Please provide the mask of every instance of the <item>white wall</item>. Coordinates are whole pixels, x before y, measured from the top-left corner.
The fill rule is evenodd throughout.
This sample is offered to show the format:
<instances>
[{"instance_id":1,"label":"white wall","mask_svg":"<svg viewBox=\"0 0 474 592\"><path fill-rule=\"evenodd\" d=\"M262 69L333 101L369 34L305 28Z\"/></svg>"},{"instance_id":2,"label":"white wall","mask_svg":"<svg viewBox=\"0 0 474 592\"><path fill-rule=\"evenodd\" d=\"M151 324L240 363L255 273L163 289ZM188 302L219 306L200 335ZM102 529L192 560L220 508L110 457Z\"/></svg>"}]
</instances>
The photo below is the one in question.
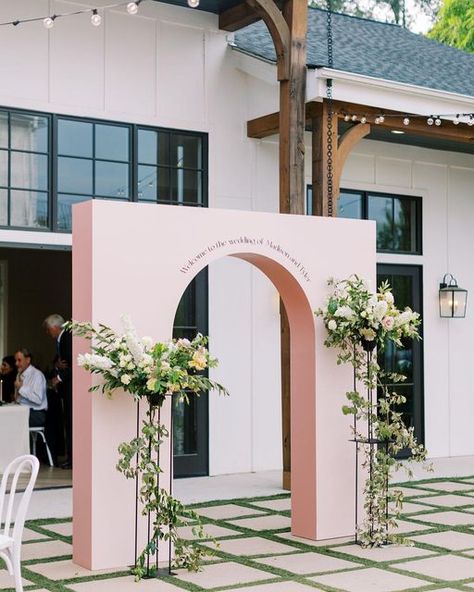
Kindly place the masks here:
<instances>
[{"instance_id":1,"label":"white wall","mask_svg":"<svg viewBox=\"0 0 474 592\"><path fill-rule=\"evenodd\" d=\"M46 30L41 23L3 28L0 38L0 105L207 132L209 136L209 207L271 211L278 209L278 146L274 137L263 142L246 138L246 120L278 109L277 83L268 83L268 66L256 61L251 74L239 70L239 61L228 46L225 32L217 30L217 16L149 1L141 5L138 15L131 17L122 10L107 10L101 27L92 27L87 15L58 20L52 30ZM463 321L439 320L437 305L438 282L446 271L452 271L463 286L474 292L471 256L474 238L470 229L474 205L471 193L474 180L474 157L365 141L360 143L348 160L344 172L343 186L423 196L424 255L420 257L381 256L380 261L423 264L424 273L426 441L433 456L474 453L474 440L469 436L474 409L474 392L468 374L473 353L469 338L474 328L472 315ZM233 396L228 400L210 400L210 474L280 468L281 462L279 327L277 296L266 278L241 261L223 260L210 268L210 330L213 352L220 358L222 375ZM0 3L0 21L69 11L92 4L53 0L17 0ZM311 141L307 140L307 179L310 183ZM266 70L259 80L259 70Z\"/></svg>"}]
</instances>

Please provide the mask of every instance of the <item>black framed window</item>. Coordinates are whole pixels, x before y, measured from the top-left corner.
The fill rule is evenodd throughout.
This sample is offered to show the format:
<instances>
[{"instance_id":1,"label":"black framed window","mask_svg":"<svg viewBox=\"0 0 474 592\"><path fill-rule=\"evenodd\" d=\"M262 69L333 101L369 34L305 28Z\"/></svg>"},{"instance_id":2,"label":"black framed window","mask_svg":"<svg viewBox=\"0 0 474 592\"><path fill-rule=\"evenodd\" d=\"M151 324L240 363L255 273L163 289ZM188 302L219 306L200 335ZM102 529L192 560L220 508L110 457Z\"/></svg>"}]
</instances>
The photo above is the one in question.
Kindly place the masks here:
<instances>
[{"instance_id":1,"label":"black framed window","mask_svg":"<svg viewBox=\"0 0 474 592\"><path fill-rule=\"evenodd\" d=\"M20 112L0 110L0 226L19 228L49 229L50 223L50 205L49 201L51 177L50 172L50 149L50 116Z\"/></svg>"},{"instance_id":2,"label":"black framed window","mask_svg":"<svg viewBox=\"0 0 474 592\"><path fill-rule=\"evenodd\" d=\"M196 132L148 127L126 123L22 111L14 109L0 108L0 227L37 229L56 232L71 232L72 205L81 201L98 198L165 203L203 207L207 206L207 135Z\"/></svg>"},{"instance_id":3,"label":"black framed window","mask_svg":"<svg viewBox=\"0 0 474 592\"><path fill-rule=\"evenodd\" d=\"M422 205L420 197L394 195L372 192L349 190L341 190L337 205L337 213L338 217L357 219L366 219L376 221L377 244L377 251L404 254L422 254ZM312 190L309 186L307 194L307 211L310 215L312 211Z\"/></svg>"}]
</instances>

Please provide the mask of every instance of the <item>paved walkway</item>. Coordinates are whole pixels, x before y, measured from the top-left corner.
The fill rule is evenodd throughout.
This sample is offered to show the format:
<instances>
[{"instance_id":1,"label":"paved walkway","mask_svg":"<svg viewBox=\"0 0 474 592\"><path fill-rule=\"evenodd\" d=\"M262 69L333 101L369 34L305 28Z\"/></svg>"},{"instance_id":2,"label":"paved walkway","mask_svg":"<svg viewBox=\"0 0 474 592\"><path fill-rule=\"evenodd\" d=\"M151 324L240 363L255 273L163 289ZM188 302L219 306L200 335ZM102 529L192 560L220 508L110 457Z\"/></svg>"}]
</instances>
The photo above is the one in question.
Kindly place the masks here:
<instances>
[{"instance_id":1,"label":"paved walkway","mask_svg":"<svg viewBox=\"0 0 474 592\"><path fill-rule=\"evenodd\" d=\"M313 590L332 592L368 592L433 591L474 590L474 476L413 482L403 487L407 501L399 529L413 542L413 546L392 546L367 551L345 539L317 542L292 537L290 533L290 500L287 494L271 495L199 503L194 507L202 515L208 533L219 541L220 547L199 573L178 572L175 576L163 576L161 580L145 580L136 584L125 569L92 573L71 562L71 522L62 518L33 520L28 523L23 548L23 573L27 590L58 592L66 591L87 592L176 592L180 591L303 592ZM5 571L0 571L0 590L9 590L13 583ZM184 529L183 536L192 537L190 530ZM213 543L201 542L208 547Z\"/></svg>"}]
</instances>

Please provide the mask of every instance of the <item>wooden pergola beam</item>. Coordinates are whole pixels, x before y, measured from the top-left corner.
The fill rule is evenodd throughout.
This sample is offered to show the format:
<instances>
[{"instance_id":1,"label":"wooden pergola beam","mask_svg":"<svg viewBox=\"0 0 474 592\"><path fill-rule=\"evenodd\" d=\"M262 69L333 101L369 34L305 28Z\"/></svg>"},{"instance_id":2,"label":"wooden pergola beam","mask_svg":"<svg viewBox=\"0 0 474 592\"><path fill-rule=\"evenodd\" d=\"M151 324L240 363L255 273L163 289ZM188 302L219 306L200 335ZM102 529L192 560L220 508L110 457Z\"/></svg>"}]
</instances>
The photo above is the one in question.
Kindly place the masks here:
<instances>
[{"instance_id":1,"label":"wooden pergola beam","mask_svg":"<svg viewBox=\"0 0 474 592\"><path fill-rule=\"evenodd\" d=\"M420 121L418 115L413 115L408 127L403 124L404 116L393 115L397 113L390 110L384 110L357 104L334 101L333 106L339 120L344 118L344 114L354 114L363 115L367 118L367 122L373 124L378 127L390 130L400 130L417 135L459 142L474 142L474 126L470 126L465 123L461 123L456 126L444 120L440 126L428 126L425 121ZM251 138L264 138L279 133L278 120L278 112L263 116L247 121L247 135ZM306 123L310 122L314 114L321 113L322 103L310 102L306 104ZM383 112L387 116L383 123L375 124L375 117Z\"/></svg>"},{"instance_id":2,"label":"wooden pergola beam","mask_svg":"<svg viewBox=\"0 0 474 592\"><path fill-rule=\"evenodd\" d=\"M259 117L248 121L247 124L247 136L250 138L255 138L260 139L274 135L279 133L279 113L276 112L271 114ZM313 117L322 113L322 103L310 102L305 104L305 111L306 125L310 126Z\"/></svg>"},{"instance_id":3,"label":"wooden pergola beam","mask_svg":"<svg viewBox=\"0 0 474 592\"><path fill-rule=\"evenodd\" d=\"M261 20L261 16L250 6L246 3L242 3L224 11L219 16L219 29L231 32L237 31L257 21Z\"/></svg>"}]
</instances>

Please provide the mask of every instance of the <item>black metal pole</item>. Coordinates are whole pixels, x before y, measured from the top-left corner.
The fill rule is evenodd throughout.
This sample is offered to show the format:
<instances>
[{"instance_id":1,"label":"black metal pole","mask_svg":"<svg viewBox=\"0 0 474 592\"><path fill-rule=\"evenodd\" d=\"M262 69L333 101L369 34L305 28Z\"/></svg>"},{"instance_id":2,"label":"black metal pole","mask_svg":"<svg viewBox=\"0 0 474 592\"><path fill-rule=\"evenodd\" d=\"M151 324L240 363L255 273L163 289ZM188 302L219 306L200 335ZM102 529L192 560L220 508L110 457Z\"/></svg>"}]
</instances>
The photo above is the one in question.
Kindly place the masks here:
<instances>
[{"instance_id":1,"label":"black metal pole","mask_svg":"<svg viewBox=\"0 0 474 592\"><path fill-rule=\"evenodd\" d=\"M147 549L149 549L151 530L151 516L150 511L148 508L147 519ZM149 415L150 423L152 423L154 418L153 406L149 401ZM147 555L147 569L146 576L150 578L150 555L148 550ZM149 436L148 447L148 457L151 458L152 438L153 437Z\"/></svg>"},{"instance_id":2,"label":"black metal pole","mask_svg":"<svg viewBox=\"0 0 474 592\"><path fill-rule=\"evenodd\" d=\"M369 472L370 494L369 512L371 517L370 524L370 534L373 535L374 529L373 504L372 505L373 495L373 487L372 483L373 477L374 448L372 415L373 409L373 395L371 369L372 352L370 349L367 353L367 368L368 386L367 384L368 392L368 432L369 458Z\"/></svg>"},{"instance_id":3,"label":"black metal pole","mask_svg":"<svg viewBox=\"0 0 474 592\"><path fill-rule=\"evenodd\" d=\"M358 447L359 449L357 430L357 413L354 413L353 422L353 426L355 446L355 543L358 543L358 463ZM354 365L353 372L353 391L356 392L357 390L357 383L356 368ZM354 343L354 363L356 356L356 346Z\"/></svg>"},{"instance_id":4,"label":"black metal pole","mask_svg":"<svg viewBox=\"0 0 474 592\"><path fill-rule=\"evenodd\" d=\"M171 405L171 409L170 413L171 417L170 422L170 429L169 444L170 448L169 461L169 495L172 496L173 492L173 418L174 400L172 394L170 399ZM168 571L170 576L172 573L171 569L172 555L172 544L171 537L170 535L168 546ZM169 536L171 533L171 524L169 524L169 532Z\"/></svg>"},{"instance_id":5,"label":"black metal pole","mask_svg":"<svg viewBox=\"0 0 474 592\"><path fill-rule=\"evenodd\" d=\"M139 483L138 469L139 461L139 456L137 451L136 460L136 466L135 489L135 498L136 496L135 505L135 536L134 547L135 565L135 569L137 566L138 544L138 509L139 503L138 499ZM136 407L136 438L139 439L139 422L140 414L139 401L137 398Z\"/></svg>"},{"instance_id":6,"label":"black metal pole","mask_svg":"<svg viewBox=\"0 0 474 592\"><path fill-rule=\"evenodd\" d=\"M159 578L159 535L157 532L157 537L155 541L156 547L156 555L155 559L156 563L156 577ZM157 500L160 495L160 471L158 471L157 478L156 494ZM157 466L160 467L160 451L161 447L159 444L157 447ZM161 402L158 408L158 425L161 426Z\"/></svg>"}]
</instances>

